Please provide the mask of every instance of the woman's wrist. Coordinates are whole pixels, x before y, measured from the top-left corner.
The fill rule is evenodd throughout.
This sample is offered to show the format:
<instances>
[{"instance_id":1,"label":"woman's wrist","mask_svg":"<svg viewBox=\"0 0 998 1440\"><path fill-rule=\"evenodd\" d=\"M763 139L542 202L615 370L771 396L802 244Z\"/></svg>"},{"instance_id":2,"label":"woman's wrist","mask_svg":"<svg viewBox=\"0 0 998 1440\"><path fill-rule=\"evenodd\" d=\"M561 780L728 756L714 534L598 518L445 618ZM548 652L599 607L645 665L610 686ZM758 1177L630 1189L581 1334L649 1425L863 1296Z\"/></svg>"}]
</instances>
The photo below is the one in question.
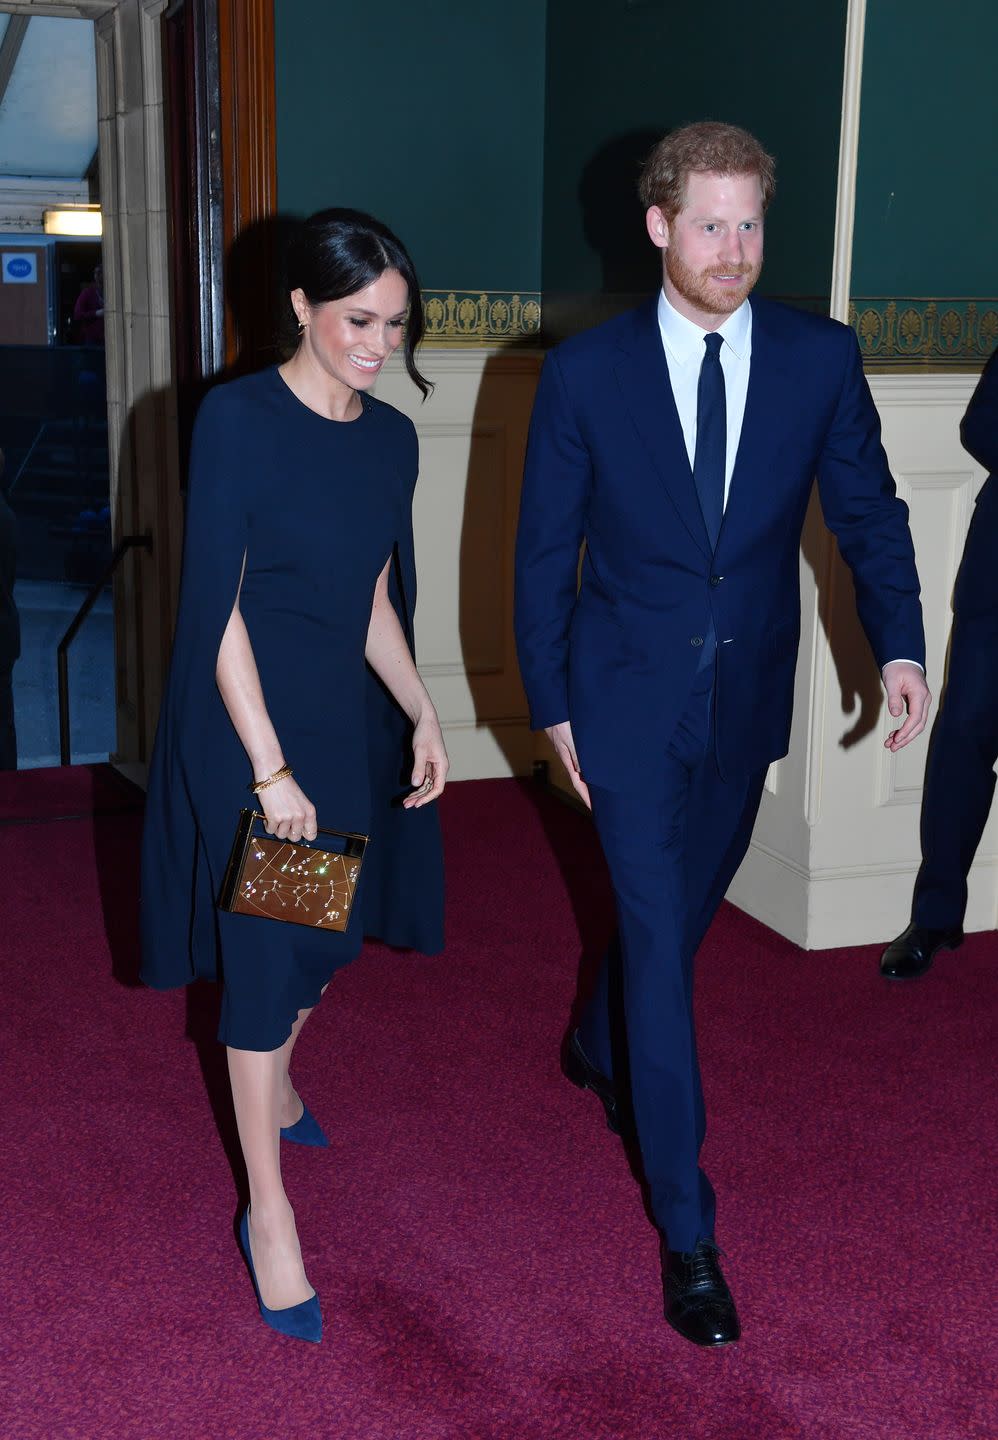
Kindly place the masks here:
<instances>
[{"instance_id":1,"label":"woman's wrist","mask_svg":"<svg viewBox=\"0 0 998 1440\"><path fill-rule=\"evenodd\" d=\"M417 697L413 706L409 713L414 727L418 727L421 723L439 723L435 708L425 688L422 695Z\"/></svg>"},{"instance_id":2,"label":"woman's wrist","mask_svg":"<svg viewBox=\"0 0 998 1440\"><path fill-rule=\"evenodd\" d=\"M258 795L283 780L292 778L293 772L291 765L284 765L267 777L253 782L248 787L253 794Z\"/></svg>"},{"instance_id":3,"label":"woman's wrist","mask_svg":"<svg viewBox=\"0 0 998 1440\"><path fill-rule=\"evenodd\" d=\"M266 780L286 765L286 761L282 752L278 750L264 751L250 755L254 783Z\"/></svg>"}]
</instances>

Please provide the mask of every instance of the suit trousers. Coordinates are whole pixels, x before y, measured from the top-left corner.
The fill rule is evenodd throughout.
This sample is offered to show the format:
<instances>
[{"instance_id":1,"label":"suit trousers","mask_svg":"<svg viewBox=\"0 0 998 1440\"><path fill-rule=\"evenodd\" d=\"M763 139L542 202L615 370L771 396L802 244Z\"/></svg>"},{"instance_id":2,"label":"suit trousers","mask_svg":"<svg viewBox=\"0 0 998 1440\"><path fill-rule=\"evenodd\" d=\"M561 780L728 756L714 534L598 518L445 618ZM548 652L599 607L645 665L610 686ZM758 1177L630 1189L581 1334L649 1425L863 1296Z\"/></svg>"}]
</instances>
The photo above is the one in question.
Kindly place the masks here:
<instances>
[{"instance_id":1,"label":"suit trousers","mask_svg":"<svg viewBox=\"0 0 998 1440\"><path fill-rule=\"evenodd\" d=\"M989 814L996 783L994 768L998 753L998 606L989 611L964 615L958 607L952 631L947 688L929 747L921 816L922 864L915 884L912 917L917 925L941 930L962 925L967 901L967 878Z\"/></svg>"},{"instance_id":2,"label":"suit trousers","mask_svg":"<svg viewBox=\"0 0 998 1440\"><path fill-rule=\"evenodd\" d=\"M698 672L685 712L666 746L656 788L612 790L590 785L594 819L610 872L617 906L618 939L603 962L593 995L579 1023L579 1040L590 1062L621 1084L623 1070L616 1038L622 1009L626 1057L636 1127L653 1216L673 1251L690 1252L701 1238L713 1238L715 1205L713 1189L698 1161L706 1126L693 1016L693 964L696 951L746 851L760 801L765 771L723 779L716 764L713 725L713 667Z\"/></svg>"}]
</instances>

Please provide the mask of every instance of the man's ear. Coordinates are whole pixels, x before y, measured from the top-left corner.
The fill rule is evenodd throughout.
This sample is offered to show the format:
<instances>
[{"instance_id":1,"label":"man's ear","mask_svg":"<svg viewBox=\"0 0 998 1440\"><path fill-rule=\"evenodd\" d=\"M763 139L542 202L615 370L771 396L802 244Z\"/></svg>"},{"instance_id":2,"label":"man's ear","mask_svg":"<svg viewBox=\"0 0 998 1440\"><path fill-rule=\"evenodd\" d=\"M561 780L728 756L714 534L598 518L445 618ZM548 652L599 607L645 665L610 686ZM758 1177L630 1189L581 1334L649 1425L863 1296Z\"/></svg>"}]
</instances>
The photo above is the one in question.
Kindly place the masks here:
<instances>
[{"instance_id":1,"label":"man's ear","mask_svg":"<svg viewBox=\"0 0 998 1440\"><path fill-rule=\"evenodd\" d=\"M646 226L649 237L656 247L665 250L668 246L670 237L669 232L669 223L659 206L655 205L649 208L646 213Z\"/></svg>"}]
</instances>

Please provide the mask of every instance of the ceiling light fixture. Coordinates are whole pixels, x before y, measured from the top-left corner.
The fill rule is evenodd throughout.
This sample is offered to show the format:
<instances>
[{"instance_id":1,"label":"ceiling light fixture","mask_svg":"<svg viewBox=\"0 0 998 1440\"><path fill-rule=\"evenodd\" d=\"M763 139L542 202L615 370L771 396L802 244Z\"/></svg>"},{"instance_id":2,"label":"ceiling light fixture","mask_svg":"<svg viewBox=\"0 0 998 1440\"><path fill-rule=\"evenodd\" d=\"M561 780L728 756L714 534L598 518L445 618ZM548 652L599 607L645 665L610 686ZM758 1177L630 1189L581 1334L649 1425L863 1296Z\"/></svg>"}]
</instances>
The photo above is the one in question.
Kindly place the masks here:
<instances>
[{"instance_id":1,"label":"ceiling light fixture","mask_svg":"<svg viewBox=\"0 0 998 1440\"><path fill-rule=\"evenodd\" d=\"M46 209L43 214L43 223L44 233L48 235L98 237L102 236L102 216L99 206L64 206L57 209Z\"/></svg>"}]
</instances>

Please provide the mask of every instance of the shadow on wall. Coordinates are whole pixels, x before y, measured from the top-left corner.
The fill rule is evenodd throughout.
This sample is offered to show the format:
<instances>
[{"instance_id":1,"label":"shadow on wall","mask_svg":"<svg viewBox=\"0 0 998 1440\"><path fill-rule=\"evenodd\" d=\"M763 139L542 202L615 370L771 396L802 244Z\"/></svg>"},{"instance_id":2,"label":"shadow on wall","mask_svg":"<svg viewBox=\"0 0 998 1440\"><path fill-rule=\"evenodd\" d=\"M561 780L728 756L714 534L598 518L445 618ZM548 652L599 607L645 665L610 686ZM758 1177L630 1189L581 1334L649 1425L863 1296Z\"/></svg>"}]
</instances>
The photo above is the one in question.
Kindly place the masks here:
<instances>
[{"instance_id":1,"label":"shadow on wall","mask_svg":"<svg viewBox=\"0 0 998 1440\"><path fill-rule=\"evenodd\" d=\"M637 193L638 178L648 154L662 137L659 130L640 129L619 134L602 145L587 161L578 180L577 194L582 231L590 248L600 259L600 280L598 292L590 288L580 291L565 283L558 256L545 254L543 269L543 329L546 340L554 342L633 306L654 292L661 283L661 257L646 235L643 207Z\"/></svg>"},{"instance_id":2,"label":"shadow on wall","mask_svg":"<svg viewBox=\"0 0 998 1440\"><path fill-rule=\"evenodd\" d=\"M593 154L583 170L578 189L584 234L589 245L599 256L602 270L601 293L605 295L647 295L660 285L661 255L650 241L645 228L644 209L638 195L638 179L648 155L662 137L659 131L641 129L615 136Z\"/></svg>"},{"instance_id":3,"label":"shadow on wall","mask_svg":"<svg viewBox=\"0 0 998 1440\"><path fill-rule=\"evenodd\" d=\"M485 362L475 405L461 530L459 625L463 663L473 698L477 725L489 730L513 774L528 774L538 746L526 726L527 706L518 677L512 628L514 546L520 487L530 412L542 357L536 336L510 343ZM543 343L552 343L641 301L660 285L660 253L648 242L636 179L649 152L661 137L659 131L642 129L623 133L602 144L583 167L577 190L581 222L587 242L600 259L600 292L573 293L556 289L557 263L545 264Z\"/></svg>"},{"instance_id":4,"label":"shadow on wall","mask_svg":"<svg viewBox=\"0 0 998 1440\"><path fill-rule=\"evenodd\" d=\"M857 613L852 576L823 520L818 492L815 486L805 521L801 547L803 555L813 573L818 593L819 620L829 644L840 690L842 716L854 716L852 725L839 737L838 743L847 750L859 743L878 726L884 706L884 693L880 674Z\"/></svg>"},{"instance_id":5,"label":"shadow on wall","mask_svg":"<svg viewBox=\"0 0 998 1440\"><path fill-rule=\"evenodd\" d=\"M514 542L527 429L541 358L537 339L530 337L509 345L485 362L475 406L461 535L459 621L463 660L479 725L489 729L513 774L528 774L537 748L526 726L527 705L518 680L512 629ZM660 285L661 257L648 239L636 184L647 155L661 137L660 130L638 129L619 134L601 145L583 166L577 189L580 219L587 243L600 258L600 292L574 293L556 288L557 256L545 259L543 324L544 342L551 343L642 301Z\"/></svg>"},{"instance_id":6,"label":"shadow on wall","mask_svg":"<svg viewBox=\"0 0 998 1440\"><path fill-rule=\"evenodd\" d=\"M486 359L474 408L460 542L458 616L462 660L473 700L477 725L489 730L513 775L530 774L536 745L527 725L527 704L519 677L513 632L515 538L527 430L541 359L535 339L525 339Z\"/></svg>"},{"instance_id":7,"label":"shadow on wall","mask_svg":"<svg viewBox=\"0 0 998 1440\"><path fill-rule=\"evenodd\" d=\"M280 361L295 348L297 329L288 296L286 277L286 261L289 244L301 222L295 215L280 213L252 223L237 236L229 250L225 270L225 300L234 324L237 343L237 357L221 378L230 379L253 372Z\"/></svg>"},{"instance_id":8,"label":"shadow on wall","mask_svg":"<svg viewBox=\"0 0 998 1440\"><path fill-rule=\"evenodd\" d=\"M191 437L197 412L207 392L214 386L260 370L283 359L294 348L296 328L286 290L285 274L288 243L298 224L298 218L289 214L278 214L250 223L234 240L226 256L224 271L224 306L235 336L236 357L216 374L202 375L204 361L196 335L176 335L178 350L185 345L189 352L178 360L177 403L181 489L186 492Z\"/></svg>"}]
</instances>

